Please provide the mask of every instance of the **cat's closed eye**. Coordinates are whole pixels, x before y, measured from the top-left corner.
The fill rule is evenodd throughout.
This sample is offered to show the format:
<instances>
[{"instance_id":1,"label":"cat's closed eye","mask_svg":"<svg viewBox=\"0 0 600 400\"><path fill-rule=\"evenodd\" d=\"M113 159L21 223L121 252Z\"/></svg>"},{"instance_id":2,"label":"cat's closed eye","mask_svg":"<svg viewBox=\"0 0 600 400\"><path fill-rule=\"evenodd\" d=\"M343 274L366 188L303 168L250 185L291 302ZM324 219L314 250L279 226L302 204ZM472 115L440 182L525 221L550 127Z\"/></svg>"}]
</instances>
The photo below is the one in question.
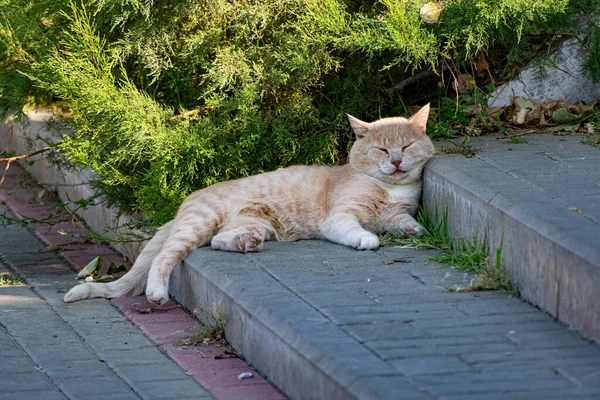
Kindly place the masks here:
<instances>
[{"instance_id":1,"label":"cat's closed eye","mask_svg":"<svg viewBox=\"0 0 600 400\"><path fill-rule=\"evenodd\" d=\"M411 143L410 143L407 145L402 147L402 151L405 151L408 147L413 146L411 145L415 143L413 142Z\"/></svg>"},{"instance_id":2,"label":"cat's closed eye","mask_svg":"<svg viewBox=\"0 0 600 400\"><path fill-rule=\"evenodd\" d=\"M384 153L385 155L389 156L389 151L387 149L378 147L376 147L374 148Z\"/></svg>"}]
</instances>

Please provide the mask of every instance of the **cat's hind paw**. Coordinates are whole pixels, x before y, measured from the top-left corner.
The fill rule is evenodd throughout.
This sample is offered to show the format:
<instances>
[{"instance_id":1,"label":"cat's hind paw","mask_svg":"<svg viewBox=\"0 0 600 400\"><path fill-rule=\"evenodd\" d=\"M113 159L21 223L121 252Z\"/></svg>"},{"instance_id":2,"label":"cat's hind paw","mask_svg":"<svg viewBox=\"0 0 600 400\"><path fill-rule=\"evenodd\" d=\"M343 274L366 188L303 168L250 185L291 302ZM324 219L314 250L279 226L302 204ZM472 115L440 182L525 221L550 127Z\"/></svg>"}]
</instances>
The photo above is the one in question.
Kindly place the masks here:
<instances>
[{"instance_id":1,"label":"cat's hind paw","mask_svg":"<svg viewBox=\"0 0 600 400\"><path fill-rule=\"evenodd\" d=\"M378 236L369 232L365 233L359 237L358 243L355 247L359 250L374 250L378 248L380 243L379 244L379 240Z\"/></svg>"},{"instance_id":2,"label":"cat's hind paw","mask_svg":"<svg viewBox=\"0 0 600 400\"><path fill-rule=\"evenodd\" d=\"M146 289L146 296L149 302L159 305L163 305L168 302L169 298L168 289L167 285L163 285L158 282L156 282L149 280Z\"/></svg>"},{"instance_id":3,"label":"cat's hind paw","mask_svg":"<svg viewBox=\"0 0 600 400\"><path fill-rule=\"evenodd\" d=\"M423 235L423 231L424 231L423 227L417 222L414 220L409 220L404 223L400 226L399 230L402 236L416 236L418 237Z\"/></svg>"},{"instance_id":4,"label":"cat's hind paw","mask_svg":"<svg viewBox=\"0 0 600 400\"><path fill-rule=\"evenodd\" d=\"M262 238L257 234L252 232L242 233L239 237L240 245L242 251L247 252L257 252L263 250L264 246L264 242Z\"/></svg>"}]
</instances>

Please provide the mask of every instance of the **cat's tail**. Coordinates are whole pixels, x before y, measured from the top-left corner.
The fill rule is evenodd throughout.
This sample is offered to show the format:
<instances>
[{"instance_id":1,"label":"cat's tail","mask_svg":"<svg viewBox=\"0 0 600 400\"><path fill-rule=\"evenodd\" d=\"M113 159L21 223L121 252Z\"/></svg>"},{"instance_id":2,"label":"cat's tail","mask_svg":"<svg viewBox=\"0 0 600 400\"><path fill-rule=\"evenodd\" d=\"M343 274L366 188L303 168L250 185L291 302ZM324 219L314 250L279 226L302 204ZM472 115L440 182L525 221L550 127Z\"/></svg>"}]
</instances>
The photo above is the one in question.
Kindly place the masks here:
<instances>
[{"instance_id":1,"label":"cat's tail","mask_svg":"<svg viewBox=\"0 0 600 400\"><path fill-rule=\"evenodd\" d=\"M106 298L112 298L127 295L139 295L143 293L145 288L148 274L153 260L160 251L164 242L168 238L172 222L169 222L160 228L155 235L147 244L130 270L122 277L114 282L104 283L83 283L72 288L64 297L64 302L72 302L85 299L101 297Z\"/></svg>"}]
</instances>

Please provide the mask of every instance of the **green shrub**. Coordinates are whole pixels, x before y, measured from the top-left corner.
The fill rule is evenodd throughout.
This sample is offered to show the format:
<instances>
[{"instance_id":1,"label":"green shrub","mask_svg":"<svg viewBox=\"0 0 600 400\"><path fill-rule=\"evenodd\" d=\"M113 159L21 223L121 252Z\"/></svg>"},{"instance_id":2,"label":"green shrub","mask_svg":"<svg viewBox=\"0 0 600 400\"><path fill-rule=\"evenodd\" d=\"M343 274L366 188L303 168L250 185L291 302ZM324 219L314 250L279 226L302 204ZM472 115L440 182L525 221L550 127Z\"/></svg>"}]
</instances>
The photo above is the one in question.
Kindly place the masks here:
<instances>
[{"instance_id":1,"label":"green shrub","mask_svg":"<svg viewBox=\"0 0 600 400\"><path fill-rule=\"evenodd\" d=\"M97 173L94 183L109 202L129 211L145 211L157 225L171 218L184 197L192 191L218 181L237 178L297 163L334 163L345 157L351 137L344 114L349 113L368 120L405 112L401 95L390 96L382 90L402 81L416 69L437 68L450 59L468 63L493 46L515 49L530 32L556 32L569 26L575 11L597 10L598 5L592 1L500 0L447 0L438 24L423 24L418 12L424 1L258 0L111 0L35 2L28 0L0 0L0 109L21 113L25 105L55 103L70 111L65 122L71 129L56 146L69 165L89 168ZM597 61L589 61L590 68L597 68Z\"/></svg>"}]
</instances>

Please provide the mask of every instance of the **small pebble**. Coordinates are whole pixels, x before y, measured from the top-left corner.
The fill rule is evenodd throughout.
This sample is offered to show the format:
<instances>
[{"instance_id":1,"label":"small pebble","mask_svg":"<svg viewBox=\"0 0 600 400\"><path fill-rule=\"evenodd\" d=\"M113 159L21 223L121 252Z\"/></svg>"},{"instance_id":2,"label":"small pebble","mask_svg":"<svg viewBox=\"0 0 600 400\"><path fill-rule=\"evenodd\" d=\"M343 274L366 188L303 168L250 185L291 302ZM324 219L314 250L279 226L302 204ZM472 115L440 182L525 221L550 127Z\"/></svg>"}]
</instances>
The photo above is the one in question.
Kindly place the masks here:
<instances>
[{"instance_id":1,"label":"small pebble","mask_svg":"<svg viewBox=\"0 0 600 400\"><path fill-rule=\"evenodd\" d=\"M241 380L251 378L253 377L253 374L250 372L245 372L238 375L238 379Z\"/></svg>"}]
</instances>

